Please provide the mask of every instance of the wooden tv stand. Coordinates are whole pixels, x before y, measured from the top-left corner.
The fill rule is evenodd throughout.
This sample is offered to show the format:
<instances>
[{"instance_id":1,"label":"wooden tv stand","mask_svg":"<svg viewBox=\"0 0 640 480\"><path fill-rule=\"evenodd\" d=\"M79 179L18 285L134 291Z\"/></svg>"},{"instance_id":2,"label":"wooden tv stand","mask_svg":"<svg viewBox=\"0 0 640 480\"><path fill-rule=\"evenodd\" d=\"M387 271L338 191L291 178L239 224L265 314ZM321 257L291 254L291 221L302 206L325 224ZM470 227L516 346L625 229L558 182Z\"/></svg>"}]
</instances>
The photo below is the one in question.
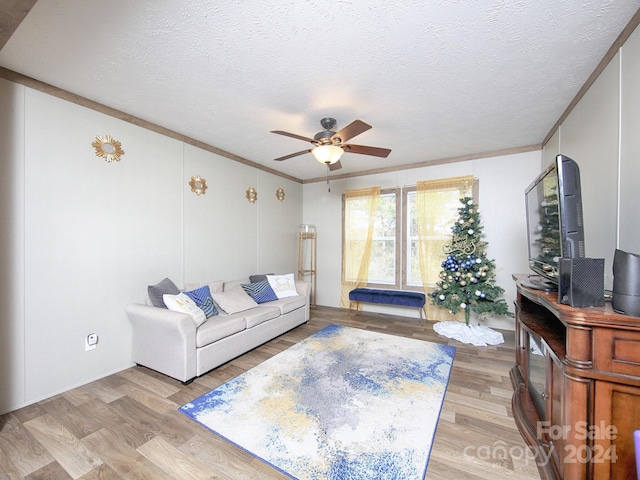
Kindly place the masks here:
<instances>
[{"instance_id":1,"label":"wooden tv stand","mask_svg":"<svg viewBox=\"0 0 640 480\"><path fill-rule=\"evenodd\" d=\"M515 391L512 400L514 419L526 443L531 447L532 461L536 462L542 479L585 480L636 479L636 470L633 431L640 429L640 318L615 313L609 302L603 307L575 308L557 303L557 294L530 289L522 285L528 275L512 275L517 284L516 315L516 364L510 372Z\"/></svg>"}]
</instances>

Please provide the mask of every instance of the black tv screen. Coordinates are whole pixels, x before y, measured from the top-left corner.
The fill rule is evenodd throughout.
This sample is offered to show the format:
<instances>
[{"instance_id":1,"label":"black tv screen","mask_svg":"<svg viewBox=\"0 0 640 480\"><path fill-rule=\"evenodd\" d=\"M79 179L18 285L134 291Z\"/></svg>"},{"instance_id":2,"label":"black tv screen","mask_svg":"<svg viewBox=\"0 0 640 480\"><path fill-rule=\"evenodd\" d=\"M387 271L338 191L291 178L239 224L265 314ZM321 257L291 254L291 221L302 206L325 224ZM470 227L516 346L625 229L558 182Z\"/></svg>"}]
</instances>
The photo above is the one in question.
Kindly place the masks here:
<instances>
[{"instance_id":1,"label":"black tv screen","mask_svg":"<svg viewBox=\"0 0 640 480\"><path fill-rule=\"evenodd\" d=\"M579 167L575 161L563 155L558 155L553 163L530 184L525 191L528 238L528 249L529 265L532 270L542 277L538 282L531 280L532 286L551 290L558 287L559 279L559 258L585 258L584 239L584 231Z\"/></svg>"}]
</instances>

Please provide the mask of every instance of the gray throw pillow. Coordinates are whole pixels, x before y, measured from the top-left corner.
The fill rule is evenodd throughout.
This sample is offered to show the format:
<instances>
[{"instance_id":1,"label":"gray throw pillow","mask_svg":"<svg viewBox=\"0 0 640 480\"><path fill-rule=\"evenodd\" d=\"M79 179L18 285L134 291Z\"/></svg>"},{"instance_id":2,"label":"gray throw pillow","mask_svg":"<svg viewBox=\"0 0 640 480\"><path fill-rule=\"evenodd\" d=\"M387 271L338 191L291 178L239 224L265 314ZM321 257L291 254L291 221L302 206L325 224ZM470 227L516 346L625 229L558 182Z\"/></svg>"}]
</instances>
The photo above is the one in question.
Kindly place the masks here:
<instances>
[{"instance_id":1,"label":"gray throw pillow","mask_svg":"<svg viewBox=\"0 0 640 480\"><path fill-rule=\"evenodd\" d=\"M249 278L251 283L255 283L265 281L267 275L273 275L273 273L268 273L270 274L260 274L250 275L250 277Z\"/></svg>"},{"instance_id":2,"label":"gray throw pillow","mask_svg":"<svg viewBox=\"0 0 640 480\"><path fill-rule=\"evenodd\" d=\"M155 285L149 285L147 290L149 298L153 306L161 308L167 308L164 302L163 297L164 294L176 295L180 293L178 287L168 278L162 279L162 281Z\"/></svg>"}]
</instances>

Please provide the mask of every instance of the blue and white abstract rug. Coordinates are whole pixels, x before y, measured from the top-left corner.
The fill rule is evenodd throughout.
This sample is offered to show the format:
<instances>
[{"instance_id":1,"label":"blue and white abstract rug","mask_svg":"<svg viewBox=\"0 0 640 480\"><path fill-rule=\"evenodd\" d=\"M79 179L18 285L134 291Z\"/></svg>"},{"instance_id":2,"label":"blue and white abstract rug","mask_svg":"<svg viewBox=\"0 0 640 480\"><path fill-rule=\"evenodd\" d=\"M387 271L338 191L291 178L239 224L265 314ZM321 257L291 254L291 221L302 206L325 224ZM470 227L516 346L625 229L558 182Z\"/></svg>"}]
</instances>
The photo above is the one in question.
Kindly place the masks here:
<instances>
[{"instance_id":1,"label":"blue and white abstract rug","mask_svg":"<svg viewBox=\"0 0 640 480\"><path fill-rule=\"evenodd\" d=\"M291 477L299 479L403 479L423 479L426 469L455 353L455 347L331 324L308 338L180 408L181 412Z\"/></svg>"}]
</instances>

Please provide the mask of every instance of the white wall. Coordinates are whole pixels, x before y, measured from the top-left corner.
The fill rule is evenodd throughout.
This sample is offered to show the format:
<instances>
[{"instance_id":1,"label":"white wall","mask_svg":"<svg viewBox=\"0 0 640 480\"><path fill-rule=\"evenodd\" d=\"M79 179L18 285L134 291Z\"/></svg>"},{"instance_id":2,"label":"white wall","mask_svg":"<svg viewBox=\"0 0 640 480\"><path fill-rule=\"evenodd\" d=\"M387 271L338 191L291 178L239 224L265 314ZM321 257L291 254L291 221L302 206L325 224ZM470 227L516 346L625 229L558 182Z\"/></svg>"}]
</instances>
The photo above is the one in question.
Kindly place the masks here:
<instances>
[{"instance_id":1,"label":"white wall","mask_svg":"<svg viewBox=\"0 0 640 480\"><path fill-rule=\"evenodd\" d=\"M259 202L257 235L255 239L257 243L257 263L256 272L261 273L276 273L297 272L297 263L298 253L297 237L298 227L302 222L303 200L303 192L302 185L264 172L259 170L257 189L259 193ZM279 201L276 196L277 188L283 188L285 192L285 201Z\"/></svg>"},{"instance_id":2,"label":"white wall","mask_svg":"<svg viewBox=\"0 0 640 480\"><path fill-rule=\"evenodd\" d=\"M181 169L181 149L179 144L161 136L30 89L25 89L25 253L24 262L25 284L25 400L43 398L63 388L124 368L130 364L130 328L122 308L136 297L142 298L143 286L169 275L178 281L182 279L180 250L182 243L180 175ZM107 163L94 155L91 143L96 134L107 134L123 142L125 154L121 163ZM95 351L85 352L84 339L90 332L99 334L99 346Z\"/></svg>"},{"instance_id":3,"label":"white wall","mask_svg":"<svg viewBox=\"0 0 640 480\"><path fill-rule=\"evenodd\" d=\"M302 221L302 185L213 154L153 132L8 81L0 80L0 142L4 149L0 168L3 230L0 240L1 294L5 307L0 324L0 414L131 366L131 329L124 309L130 302L144 302L146 287L168 276L179 286L191 281L244 278L266 270L282 273L295 272L297 258L296 229ZM125 152L121 162L108 163L95 156L91 143L97 135L108 134L120 141ZM192 175L200 175L208 181L206 194L198 197L190 191L188 183ZM97 349L86 353L83 342L89 333L100 335ZM250 204L245 197L247 187L258 189L258 203ZM276 187L285 188L285 202L279 202L275 196Z\"/></svg>"},{"instance_id":4,"label":"white wall","mask_svg":"<svg viewBox=\"0 0 640 480\"><path fill-rule=\"evenodd\" d=\"M7 406L20 405L24 400L25 383L24 366L25 337L24 312L24 206L23 202L24 164L20 161L11 161L24 158L24 101L23 88L15 84L0 80L0 143L2 150L0 157L0 207L0 302L3 306L0 315L0 414L4 412Z\"/></svg>"},{"instance_id":5,"label":"white wall","mask_svg":"<svg viewBox=\"0 0 640 480\"><path fill-rule=\"evenodd\" d=\"M640 30L636 29L560 127L551 140L545 147L545 161L549 160L558 153L562 153L574 159L580 166L585 228L585 249L588 257L605 259L605 289L612 289L613 283L612 265L615 249L619 248L640 255L640 205L637 200L637 187L640 176L640 83Z\"/></svg>"},{"instance_id":6,"label":"white wall","mask_svg":"<svg viewBox=\"0 0 640 480\"><path fill-rule=\"evenodd\" d=\"M619 200L620 198L618 248L633 253L640 254L640 203L638 199L638 185L640 181L640 29L637 28L621 49L621 86L620 111L621 129L620 164L620 181Z\"/></svg>"},{"instance_id":7,"label":"white wall","mask_svg":"<svg viewBox=\"0 0 640 480\"><path fill-rule=\"evenodd\" d=\"M599 77L560 128L559 152L573 158L580 167L585 237L585 252L588 257L605 259L605 288L612 288L611 266L616 243L617 201L619 124L618 119L619 78L618 74L619 56L616 56L610 65Z\"/></svg>"},{"instance_id":8,"label":"white wall","mask_svg":"<svg viewBox=\"0 0 640 480\"><path fill-rule=\"evenodd\" d=\"M317 225L317 248L318 262L316 304L326 306L339 307L341 274L342 224L342 193L347 190L374 186L391 187L415 185L417 181L466 175L472 175L479 179L479 202L489 257L496 259L496 284L505 289L505 298L513 311L512 305L515 298L515 286L511 277L512 273L526 273L528 269L524 197L524 190L541 170L541 151L524 153L415 169L330 181L330 193L325 182L304 184L304 223ZM365 305L364 310L408 316L418 318L416 309L404 309L374 305ZM483 323L497 328L514 329L514 320L504 317L488 320Z\"/></svg>"}]
</instances>

